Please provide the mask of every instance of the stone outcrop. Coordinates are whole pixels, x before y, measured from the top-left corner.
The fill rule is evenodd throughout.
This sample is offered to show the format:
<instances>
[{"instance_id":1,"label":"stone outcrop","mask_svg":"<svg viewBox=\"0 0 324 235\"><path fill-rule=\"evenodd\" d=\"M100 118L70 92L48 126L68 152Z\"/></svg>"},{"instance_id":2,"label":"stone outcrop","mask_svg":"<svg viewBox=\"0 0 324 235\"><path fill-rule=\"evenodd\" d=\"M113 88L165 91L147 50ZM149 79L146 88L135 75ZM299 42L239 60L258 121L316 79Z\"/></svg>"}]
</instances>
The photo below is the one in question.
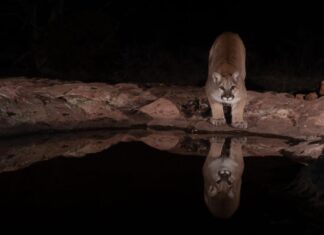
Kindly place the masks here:
<instances>
[{"instance_id":1,"label":"stone outcrop","mask_svg":"<svg viewBox=\"0 0 324 235\"><path fill-rule=\"evenodd\" d=\"M260 134L270 136L292 137L298 139L317 140L321 138L324 132L324 97L311 100L296 99L292 94L268 92L262 93L249 90L245 115L249 125L248 129L242 130L233 128L228 125L216 127L209 123L210 109L202 87L184 87L155 84L138 85L134 84L116 84L71 82L43 79L28 79L20 76L20 78L0 79L0 135L5 136L39 132L66 131L85 129L112 128L129 128L140 127L181 129L195 133L213 133Z\"/></svg>"}]
</instances>

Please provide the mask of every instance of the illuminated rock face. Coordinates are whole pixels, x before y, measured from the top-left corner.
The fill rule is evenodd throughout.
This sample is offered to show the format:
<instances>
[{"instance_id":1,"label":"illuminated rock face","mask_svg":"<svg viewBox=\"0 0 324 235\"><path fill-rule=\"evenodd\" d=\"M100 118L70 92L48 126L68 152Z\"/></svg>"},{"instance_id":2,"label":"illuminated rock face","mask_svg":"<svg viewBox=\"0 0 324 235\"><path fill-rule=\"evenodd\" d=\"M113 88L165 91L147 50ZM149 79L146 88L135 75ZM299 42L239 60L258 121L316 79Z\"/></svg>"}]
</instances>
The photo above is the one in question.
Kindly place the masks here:
<instances>
[{"instance_id":1,"label":"illuminated rock face","mask_svg":"<svg viewBox=\"0 0 324 235\"><path fill-rule=\"evenodd\" d=\"M245 110L245 115L250 127L244 132L226 125L216 127L207 122L210 115L209 105L202 87L190 87L168 86L159 84L141 85L123 83L112 85L100 83L65 82L56 80L38 79L29 79L22 77L4 79L0 80L0 135L22 134L35 132L60 131L100 128L129 128L140 126L154 128L169 128L184 129L196 132L217 132L254 133L270 135L286 136L303 139L315 139L320 137L324 131L324 97L312 100L297 99L292 95L285 93L279 93L267 92L263 93L251 91L248 92L248 103Z\"/></svg>"}]
</instances>

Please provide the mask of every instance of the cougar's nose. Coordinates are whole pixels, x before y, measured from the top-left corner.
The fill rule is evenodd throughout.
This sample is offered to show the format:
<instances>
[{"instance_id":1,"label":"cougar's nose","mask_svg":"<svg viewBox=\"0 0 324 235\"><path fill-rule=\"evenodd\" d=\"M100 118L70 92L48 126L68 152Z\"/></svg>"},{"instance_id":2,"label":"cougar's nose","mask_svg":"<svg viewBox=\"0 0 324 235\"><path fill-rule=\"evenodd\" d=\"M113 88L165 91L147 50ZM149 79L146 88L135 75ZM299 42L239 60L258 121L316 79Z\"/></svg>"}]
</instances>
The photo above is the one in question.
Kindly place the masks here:
<instances>
[{"instance_id":1,"label":"cougar's nose","mask_svg":"<svg viewBox=\"0 0 324 235\"><path fill-rule=\"evenodd\" d=\"M231 94L223 94L221 97L222 99L226 101L230 101L234 99L234 96Z\"/></svg>"}]
</instances>

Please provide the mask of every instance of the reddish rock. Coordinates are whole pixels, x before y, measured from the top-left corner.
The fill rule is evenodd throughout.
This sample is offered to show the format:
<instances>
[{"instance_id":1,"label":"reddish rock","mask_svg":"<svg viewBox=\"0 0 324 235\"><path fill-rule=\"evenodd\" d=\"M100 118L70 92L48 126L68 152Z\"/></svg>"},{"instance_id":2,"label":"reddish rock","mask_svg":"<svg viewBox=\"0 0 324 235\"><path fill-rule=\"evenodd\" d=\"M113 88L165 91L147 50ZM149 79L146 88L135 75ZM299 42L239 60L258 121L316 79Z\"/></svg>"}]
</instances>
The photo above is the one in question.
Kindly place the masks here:
<instances>
[{"instance_id":1,"label":"reddish rock","mask_svg":"<svg viewBox=\"0 0 324 235\"><path fill-rule=\"evenodd\" d=\"M307 101L296 99L292 94L283 93L248 91L248 100L244 114L249 126L246 130L232 128L229 124L216 127L207 122L210 115L209 105L207 101L203 87L188 87L157 85L142 86L124 83L113 85L102 83L67 82L43 79L31 79L21 78L0 79L0 135L27 134L25 133L100 128L131 128L139 125L154 128L175 128L188 130L193 133L204 132L256 133L260 134L296 137L305 139L316 136L321 136L324 131L324 113L324 97Z\"/></svg>"},{"instance_id":2,"label":"reddish rock","mask_svg":"<svg viewBox=\"0 0 324 235\"><path fill-rule=\"evenodd\" d=\"M312 101L312 100L316 100L318 97L317 93L316 92L312 92L310 93L305 96L305 100Z\"/></svg>"},{"instance_id":3,"label":"reddish rock","mask_svg":"<svg viewBox=\"0 0 324 235\"><path fill-rule=\"evenodd\" d=\"M305 98L305 94L297 94L296 93L295 98L299 100L304 100Z\"/></svg>"},{"instance_id":4,"label":"reddish rock","mask_svg":"<svg viewBox=\"0 0 324 235\"><path fill-rule=\"evenodd\" d=\"M169 100L164 98L161 98L139 109L141 112L145 113L155 119L169 119L167 120L177 119L181 117L179 109L178 109L174 103Z\"/></svg>"}]
</instances>

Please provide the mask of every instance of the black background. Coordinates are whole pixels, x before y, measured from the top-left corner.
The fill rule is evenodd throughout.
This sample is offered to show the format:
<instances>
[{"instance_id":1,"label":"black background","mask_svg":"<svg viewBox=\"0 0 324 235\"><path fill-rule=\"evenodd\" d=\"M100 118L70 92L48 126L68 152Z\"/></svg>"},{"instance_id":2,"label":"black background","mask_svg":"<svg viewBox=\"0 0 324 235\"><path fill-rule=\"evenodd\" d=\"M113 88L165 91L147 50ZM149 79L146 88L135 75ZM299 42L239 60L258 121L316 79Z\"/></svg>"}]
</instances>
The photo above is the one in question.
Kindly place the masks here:
<instances>
[{"instance_id":1,"label":"black background","mask_svg":"<svg viewBox=\"0 0 324 235\"><path fill-rule=\"evenodd\" d=\"M208 50L217 36L224 31L231 31L239 33L243 40L247 49L248 89L285 91L289 92L304 91L316 91L322 78L324 63L324 28L320 3L275 1L257 1L253 2L241 1L131 1L104 0L92 1L81 0L77 1L59 0L8 0L1 1L0 28L0 73L2 77L22 75L70 80L99 81L111 83L124 82L159 82L176 84L203 85L206 79Z\"/></svg>"}]
</instances>

